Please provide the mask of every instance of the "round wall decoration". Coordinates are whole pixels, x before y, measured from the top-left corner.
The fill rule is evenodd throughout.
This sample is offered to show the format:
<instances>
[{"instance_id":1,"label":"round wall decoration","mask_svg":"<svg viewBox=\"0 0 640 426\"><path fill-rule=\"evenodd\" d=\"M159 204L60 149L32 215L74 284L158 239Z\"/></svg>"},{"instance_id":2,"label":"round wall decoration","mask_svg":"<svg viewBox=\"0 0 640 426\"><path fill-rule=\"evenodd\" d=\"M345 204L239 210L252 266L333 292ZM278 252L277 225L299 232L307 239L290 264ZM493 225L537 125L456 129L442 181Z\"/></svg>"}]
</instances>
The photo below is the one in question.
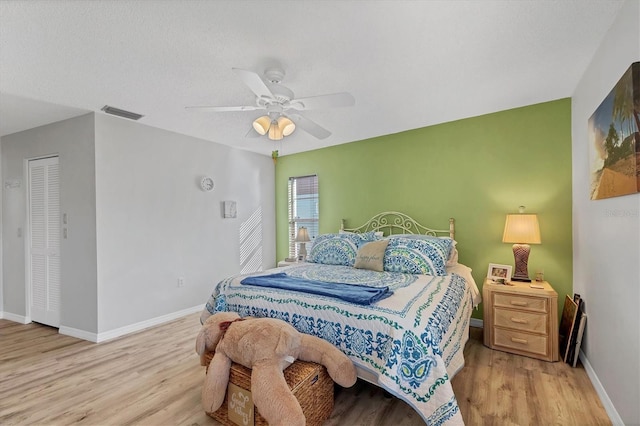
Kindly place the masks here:
<instances>
[{"instance_id":1,"label":"round wall decoration","mask_svg":"<svg viewBox=\"0 0 640 426\"><path fill-rule=\"evenodd\" d=\"M214 183L213 178L205 176L207 177L203 177L200 183L201 189L204 191L212 191L214 188Z\"/></svg>"}]
</instances>

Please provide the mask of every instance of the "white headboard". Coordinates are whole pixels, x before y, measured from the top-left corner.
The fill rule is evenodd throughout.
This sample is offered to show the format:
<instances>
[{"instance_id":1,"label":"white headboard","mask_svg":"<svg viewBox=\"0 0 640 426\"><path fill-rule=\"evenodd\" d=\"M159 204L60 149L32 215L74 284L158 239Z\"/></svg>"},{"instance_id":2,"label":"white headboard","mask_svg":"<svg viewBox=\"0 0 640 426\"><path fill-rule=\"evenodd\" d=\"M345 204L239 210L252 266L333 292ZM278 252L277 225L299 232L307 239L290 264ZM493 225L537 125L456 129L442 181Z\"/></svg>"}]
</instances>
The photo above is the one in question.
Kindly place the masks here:
<instances>
[{"instance_id":1,"label":"white headboard","mask_svg":"<svg viewBox=\"0 0 640 426\"><path fill-rule=\"evenodd\" d=\"M340 230L345 231L359 233L374 231L382 231L384 235L403 234L418 234L436 236L448 236L452 239L455 239L455 223L454 218L449 218L449 229L442 230L429 228L422 225L409 216L403 213L392 211L377 214L371 218L363 225L353 228L349 228L345 227L345 219L342 219Z\"/></svg>"}]
</instances>

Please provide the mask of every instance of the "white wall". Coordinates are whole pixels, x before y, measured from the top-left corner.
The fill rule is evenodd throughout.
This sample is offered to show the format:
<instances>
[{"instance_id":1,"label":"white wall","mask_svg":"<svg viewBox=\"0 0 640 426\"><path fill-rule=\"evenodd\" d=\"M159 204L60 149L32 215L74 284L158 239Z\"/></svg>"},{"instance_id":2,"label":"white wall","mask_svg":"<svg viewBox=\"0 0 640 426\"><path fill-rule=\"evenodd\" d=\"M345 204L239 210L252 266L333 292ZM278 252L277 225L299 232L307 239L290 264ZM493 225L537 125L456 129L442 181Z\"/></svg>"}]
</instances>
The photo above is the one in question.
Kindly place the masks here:
<instances>
[{"instance_id":1,"label":"white wall","mask_svg":"<svg viewBox=\"0 0 640 426\"><path fill-rule=\"evenodd\" d=\"M587 360L606 394L602 400L608 408L613 421L640 425L640 284L640 194L631 195L594 201L590 200L590 179L587 125L587 120L632 63L640 60L640 1L627 0L576 89L572 101L573 163L573 203L574 291L581 294L585 301L588 318L583 350Z\"/></svg>"},{"instance_id":2,"label":"white wall","mask_svg":"<svg viewBox=\"0 0 640 426\"><path fill-rule=\"evenodd\" d=\"M146 126L142 124L100 114L96 118L96 176L99 330L101 334L205 303L215 283L227 276L239 273L245 265L250 270L275 266L275 189L274 166L271 158L199 139ZM234 219L222 218L222 203L225 199L237 201L238 216ZM201 191L199 184L201 176L212 176L216 186L212 192ZM241 239L246 229L247 256L241 257ZM178 277L185 277L185 287L177 287ZM253 221L259 213L261 219Z\"/></svg>"},{"instance_id":3,"label":"white wall","mask_svg":"<svg viewBox=\"0 0 640 426\"><path fill-rule=\"evenodd\" d=\"M3 228L2 251L3 277L3 308L5 317L16 321L29 320L26 308L25 269L26 183L24 166L26 159L55 154L59 155L61 179L61 212L67 213L70 219L69 238L61 240L61 304L64 308L61 312L61 326L81 329L93 332L97 331L96 255L95 246L94 124L93 113L2 137L2 180L20 181L20 187L8 189L3 188L2 223Z\"/></svg>"},{"instance_id":4,"label":"white wall","mask_svg":"<svg viewBox=\"0 0 640 426\"><path fill-rule=\"evenodd\" d=\"M2 179L2 145L0 141L0 180L2 180L0 183L0 319L4 318L4 308L3 295L4 291L3 279L2 254L3 228L2 223L2 217L4 217L2 210L3 206L4 190L4 182Z\"/></svg>"},{"instance_id":5,"label":"white wall","mask_svg":"<svg viewBox=\"0 0 640 426\"><path fill-rule=\"evenodd\" d=\"M25 240L18 233L18 227L24 232L26 216L25 159L54 154L59 155L61 174L61 211L68 214L68 238L61 242L62 271L61 332L92 340L109 338L153 324L204 304L216 282L229 275L275 266L275 192L274 164L269 157L107 116L94 113L2 137L2 180L21 180L20 188L2 189L2 290L0 309L4 317L17 321L29 321L25 298ZM238 213L235 219L222 218L223 200L236 200ZM198 185L203 175L213 176L217 187L211 192L203 192ZM177 287L178 276L185 279L184 287Z\"/></svg>"}]
</instances>

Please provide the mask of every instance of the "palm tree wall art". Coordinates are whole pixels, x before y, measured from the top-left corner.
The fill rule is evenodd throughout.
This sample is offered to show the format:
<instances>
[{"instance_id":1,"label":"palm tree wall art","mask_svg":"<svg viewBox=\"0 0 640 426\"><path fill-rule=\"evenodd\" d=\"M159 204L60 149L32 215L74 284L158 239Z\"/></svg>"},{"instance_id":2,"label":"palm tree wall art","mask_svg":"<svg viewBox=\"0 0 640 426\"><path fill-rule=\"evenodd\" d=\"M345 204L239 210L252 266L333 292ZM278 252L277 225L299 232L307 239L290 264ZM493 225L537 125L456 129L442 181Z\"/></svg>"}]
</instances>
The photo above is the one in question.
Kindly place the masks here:
<instances>
[{"instance_id":1,"label":"palm tree wall art","mask_svg":"<svg viewBox=\"0 0 640 426\"><path fill-rule=\"evenodd\" d=\"M595 200L638 193L640 189L640 62L634 62L626 71L615 86L609 93L588 120L589 134L589 152L591 176L591 189L590 199Z\"/></svg>"}]
</instances>

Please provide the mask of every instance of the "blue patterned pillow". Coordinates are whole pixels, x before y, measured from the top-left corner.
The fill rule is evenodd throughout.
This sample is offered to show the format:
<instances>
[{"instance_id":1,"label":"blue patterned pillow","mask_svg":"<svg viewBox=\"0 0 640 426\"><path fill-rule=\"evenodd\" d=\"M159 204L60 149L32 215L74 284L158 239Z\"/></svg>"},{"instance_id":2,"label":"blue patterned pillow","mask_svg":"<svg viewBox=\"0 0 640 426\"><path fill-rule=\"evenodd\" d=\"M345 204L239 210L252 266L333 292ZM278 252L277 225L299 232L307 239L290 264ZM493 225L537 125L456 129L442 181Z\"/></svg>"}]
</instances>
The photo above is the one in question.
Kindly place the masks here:
<instances>
[{"instance_id":1,"label":"blue patterned pillow","mask_svg":"<svg viewBox=\"0 0 640 426\"><path fill-rule=\"evenodd\" d=\"M457 242L449 237L441 236L436 236L420 234L397 234L386 237L387 239L392 238L405 238L409 239L432 240L436 240L440 239L444 240L448 240L447 247L447 259L451 260L454 254L455 246ZM457 256L455 261L457 264Z\"/></svg>"},{"instance_id":2,"label":"blue patterned pillow","mask_svg":"<svg viewBox=\"0 0 640 426\"><path fill-rule=\"evenodd\" d=\"M397 237L390 237L384 258L384 270L390 272L396 272L414 274L420 274L440 276L446 275L446 264L452 245L452 240L436 238L430 239L421 239Z\"/></svg>"},{"instance_id":3,"label":"blue patterned pillow","mask_svg":"<svg viewBox=\"0 0 640 426\"><path fill-rule=\"evenodd\" d=\"M316 237L308 257L308 262L332 265L353 266L356 258L359 247L369 241L362 238L361 234L342 233L344 234L324 234Z\"/></svg>"},{"instance_id":4,"label":"blue patterned pillow","mask_svg":"<svg viewBox=\"0 0 640 426\"><path fill-rule=\"evenodd\" d=\"M379 240L383 238L383 232L379 231L372 231L361 233L357 233L348 231L340 230L339 233L340 235L347 234L354 234L358 235L365 240L370 242L371 241L375 241Z\"/></svg>"},{"instance_id":5,"label":"blue patterned pillow","mask_svg":"<svg viewBox=\"0 0 640 426\"><path fill-rule=\"evenodd\" d=\"M367 232L359 234L361 238L367 242L368 242L376 241L382 239L382 234L375 231L369 231L371 232Z\"/></svg>"}]
</instances>

